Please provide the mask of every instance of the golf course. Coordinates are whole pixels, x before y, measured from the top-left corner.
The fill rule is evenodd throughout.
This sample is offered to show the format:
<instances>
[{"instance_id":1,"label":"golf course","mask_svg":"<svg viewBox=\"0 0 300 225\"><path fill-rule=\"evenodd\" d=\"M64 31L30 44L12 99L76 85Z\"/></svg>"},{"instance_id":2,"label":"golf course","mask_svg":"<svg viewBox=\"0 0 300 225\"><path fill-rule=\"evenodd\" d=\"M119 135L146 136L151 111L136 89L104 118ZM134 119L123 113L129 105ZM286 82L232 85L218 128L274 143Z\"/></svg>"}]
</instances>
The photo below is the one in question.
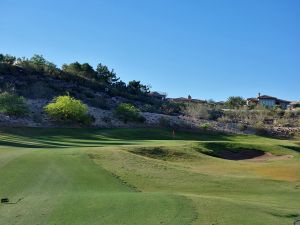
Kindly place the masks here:
<instances>
[{"instance_id":1,"label":"golf course","mask_svg":"<svg viewBox=\"0 0 300 225\"><path fill-rule=\"evenodd\" d=\"M251 135L231 135L206 132L176 131L165 129L103 129L13 128L0 128L0 198L9 198L9 202L0 204L0 225L7 225L172 225L289 225L300 219L300 139L276 139Z\"/></svg>"}]
</instances>

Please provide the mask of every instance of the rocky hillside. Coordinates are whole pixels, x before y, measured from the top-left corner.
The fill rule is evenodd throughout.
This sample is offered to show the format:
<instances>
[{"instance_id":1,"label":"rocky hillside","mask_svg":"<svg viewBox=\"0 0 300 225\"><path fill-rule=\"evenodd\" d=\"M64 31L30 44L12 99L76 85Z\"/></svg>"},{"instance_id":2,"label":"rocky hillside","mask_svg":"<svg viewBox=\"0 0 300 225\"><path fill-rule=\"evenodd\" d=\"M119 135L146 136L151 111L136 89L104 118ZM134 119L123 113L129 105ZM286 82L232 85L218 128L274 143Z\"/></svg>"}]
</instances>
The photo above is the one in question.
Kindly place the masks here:
<instances>
[{"instance_id":1,"label":"rocky hillside","mask_svg":"<svg viewBox=\"0 0 300 225\"><path fill-rule=\"evenodd\" d=\"M81 64L77 62L65 64L60 68L46 60L42 56L36 55L29 59L21 58L0 54L0 93L10 93L24 98L29 111L23 116L8 115L0 111L0 126L7 126L53 127L62 126L82 126L82 124L58 124L45 114L44 107L51 102L58 96L69 96L82 102L87 105L88 113L92 119L92 123L88 126L99 127L162 127L188 129L201 129L218 131L230 133L267 133L288 135L298 132L299 126L276 126L275 122L279 124L296 124L299 116L296 112L289 112L260 109L253 110L249 109L224 110L224 104L219 105L214 102L208 103L177 102L158 98L152 95L149 87L136 80L125 83L119 78L113 70L109 70L107 66L99 64L96 69L86 63ZM116 108L123 103L128 103L136 108L143 119L143 123L136 121L125 121L115 116ZM267 124L271 117L273 124Z\"/></svg>"}]
</instances>

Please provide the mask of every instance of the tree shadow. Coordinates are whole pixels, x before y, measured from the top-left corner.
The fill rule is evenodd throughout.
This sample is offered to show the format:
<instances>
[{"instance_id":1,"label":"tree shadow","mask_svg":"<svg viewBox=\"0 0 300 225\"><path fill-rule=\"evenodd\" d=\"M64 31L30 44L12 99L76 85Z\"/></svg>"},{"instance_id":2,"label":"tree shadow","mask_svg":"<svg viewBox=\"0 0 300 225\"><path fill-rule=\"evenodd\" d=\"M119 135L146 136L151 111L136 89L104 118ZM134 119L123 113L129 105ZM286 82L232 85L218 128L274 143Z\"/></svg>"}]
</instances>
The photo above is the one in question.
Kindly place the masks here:
<instances>
[{"instance_id":1,"label":"tree shadow","mask_svg":"<svg viewBox=\"0 0 300 225\"><path fill-rule=\"evenodd\" d=\"M93 142L94 143L88 143L85 145L67 144L68 143L63 144L53 143L45 141L39 141L37 140L35 144L23 143L14 142L10 141L0 141L0 146L14 147L25 148L37 148L35 149L43 148L47 149L54 148L69 148L74 147L78 148L83 147L101 147L113 145L114 146L119 145L117 146L126 145L131 145L134 143L124 142L117 142L113 143L101 142L97 143Z\"/></svg>"},{"instance_id":2,"label":"tree shadow","mask_svg":"<svg viewBox=\"0 0 300 225\"><path fill-rule=\"evenodd\" d=\"M145 140L149 141L154 140L183 140L208 141L212 140L217 141L222 141L229 140L233 135L218 133L200 131L182 130L155 129L139 128L127 129L129 128L113 129L97 129L89 128L91 129L81 128L72 129L64 128L0 128L0 146L6 146L28 148L59 148L82 147L95 147L115 145L128 145L137 144Z\"/></svg>"}]
</instances>

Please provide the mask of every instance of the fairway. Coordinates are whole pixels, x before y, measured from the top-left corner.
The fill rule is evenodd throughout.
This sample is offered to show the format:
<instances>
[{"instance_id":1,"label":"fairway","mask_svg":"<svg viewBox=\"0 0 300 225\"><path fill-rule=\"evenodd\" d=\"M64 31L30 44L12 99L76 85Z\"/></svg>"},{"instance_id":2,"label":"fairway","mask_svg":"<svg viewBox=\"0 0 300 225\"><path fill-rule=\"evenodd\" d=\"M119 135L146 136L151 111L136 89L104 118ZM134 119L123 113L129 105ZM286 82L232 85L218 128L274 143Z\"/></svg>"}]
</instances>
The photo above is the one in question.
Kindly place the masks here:
<instances>
[{"instance_id":1,"label":"fairway","mask_svg":"<svg viewBox=\"0 0 300 225\"><path fill-rule=\"evenodd\" d=\"M166 224L173 225L213 225L286 225L300 219L300 140L284 140L253 136L214 134L202 132L176 132L175 137L171 130L147 129L52 129L30 128L0 128L0 198L9 197L10 204L0 204L0 224L7 225L149 225ZM253 151L264 153L268 156L257 159L237 160L222 159L223 150L236 152Z\"/></svg>"}]
</instances>

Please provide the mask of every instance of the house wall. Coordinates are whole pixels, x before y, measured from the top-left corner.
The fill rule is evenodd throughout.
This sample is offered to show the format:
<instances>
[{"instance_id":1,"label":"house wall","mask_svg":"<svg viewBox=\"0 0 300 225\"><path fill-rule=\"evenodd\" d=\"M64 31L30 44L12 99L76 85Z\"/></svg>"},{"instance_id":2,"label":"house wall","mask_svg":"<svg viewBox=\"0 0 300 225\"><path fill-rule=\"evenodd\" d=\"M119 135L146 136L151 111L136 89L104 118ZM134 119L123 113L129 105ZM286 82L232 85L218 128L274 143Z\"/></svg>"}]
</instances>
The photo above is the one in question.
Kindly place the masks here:
<instances>
[{"instance_id":1,"label":"house wall","mask_svg":"<svg viewBox=\"0 0 300 225\"><path fill-rule=\"evenodd\" d=\"M283 109L287 109L288 105L288 103L282 102L280 102L280 107Z\"/></svg>"},{"instance_id":2,"label":"house wall","mask_svg":"<svg viewBox=\"0 0 300 225\"><path fill-rule=\"evenodd\" d=\"M266 107L274 107L276 103L275 99L260 99L259 101L259 105L260 104Z\"/></svg>"}]
</instances>

